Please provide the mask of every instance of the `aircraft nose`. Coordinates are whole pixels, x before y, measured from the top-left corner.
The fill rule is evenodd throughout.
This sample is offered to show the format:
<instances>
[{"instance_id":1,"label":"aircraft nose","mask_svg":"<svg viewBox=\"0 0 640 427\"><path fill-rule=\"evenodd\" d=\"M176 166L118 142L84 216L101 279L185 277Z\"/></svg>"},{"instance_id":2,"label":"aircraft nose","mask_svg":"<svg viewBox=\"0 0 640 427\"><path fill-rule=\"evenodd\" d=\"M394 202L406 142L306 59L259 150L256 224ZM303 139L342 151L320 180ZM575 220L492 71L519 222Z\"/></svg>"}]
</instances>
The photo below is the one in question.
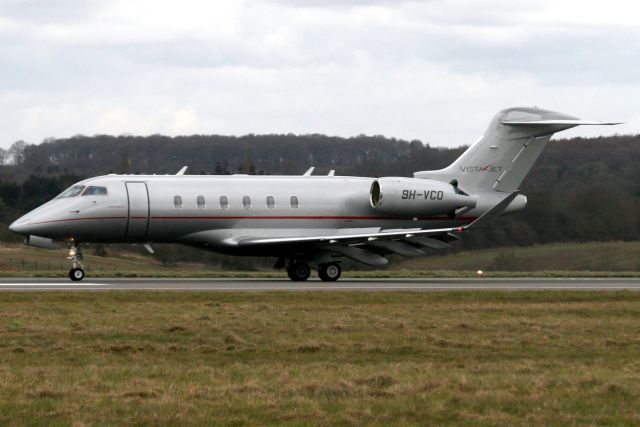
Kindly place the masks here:
<instances>
[{"instance_id":1,"label":"aircraft nose","mask_svg":"<svg viewBox=\"0 0 640 427\"><path fill-rule=\"evenodd\" d=\"M22 217L15 221L9 226L9 230L15 233L22 234L29 234L29 228L26 221L24 221L24 217Z\"/></svg>"}]
</instances>

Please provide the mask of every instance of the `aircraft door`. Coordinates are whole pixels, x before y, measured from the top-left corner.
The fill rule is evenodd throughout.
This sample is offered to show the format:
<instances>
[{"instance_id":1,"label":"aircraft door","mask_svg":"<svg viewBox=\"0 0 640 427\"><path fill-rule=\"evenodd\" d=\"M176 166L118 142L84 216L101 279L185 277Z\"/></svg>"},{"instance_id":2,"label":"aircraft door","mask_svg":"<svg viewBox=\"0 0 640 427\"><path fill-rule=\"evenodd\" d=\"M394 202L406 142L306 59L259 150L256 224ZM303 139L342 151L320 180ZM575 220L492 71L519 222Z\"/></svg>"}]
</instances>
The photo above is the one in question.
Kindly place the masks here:
<instances>
[{"instance_id":1,"label":"aircraft door","mask_svg":"<svg viewBox=\"0 0 640 427\"><path fill-rule=\"evenodd\" d=\"M128 199L128 216L126 233L126 237L133 238L144 238L147 233L149 218L149 198L146 183L140 182L125 182Z\"/></svg>"}]
</instances>

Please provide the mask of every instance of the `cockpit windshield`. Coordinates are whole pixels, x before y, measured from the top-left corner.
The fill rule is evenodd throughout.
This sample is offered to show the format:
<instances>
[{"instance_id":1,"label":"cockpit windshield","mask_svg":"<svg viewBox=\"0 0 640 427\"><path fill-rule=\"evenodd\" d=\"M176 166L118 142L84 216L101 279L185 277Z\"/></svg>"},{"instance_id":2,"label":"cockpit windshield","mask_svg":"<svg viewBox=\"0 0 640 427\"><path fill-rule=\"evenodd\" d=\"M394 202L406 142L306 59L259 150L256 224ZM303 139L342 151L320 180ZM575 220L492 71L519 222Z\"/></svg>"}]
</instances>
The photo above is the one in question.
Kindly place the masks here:
<instances>
[{"instance_id":1,"label":"cockpit windshield","mask_svg":"<svg viewBox=\"0 0 640 427\"><path fill-rule=\"evenodd\" d=\"M88 186L81 195L86 196L107 195L107 189L106 187L94 186Z\"/></svg>"},{"instance_id":2,"label":"cockpit windshield","mask_svg":"<svg viewBox=\"0 0 640 427\"><path fill-rule=\"evenodd\" d=\"M74 185L63 192L58 196L56 197L57 199L77 196L82 193L82 192L85 188L85 186L81 185Z\"/></svg>"}]
</instances>

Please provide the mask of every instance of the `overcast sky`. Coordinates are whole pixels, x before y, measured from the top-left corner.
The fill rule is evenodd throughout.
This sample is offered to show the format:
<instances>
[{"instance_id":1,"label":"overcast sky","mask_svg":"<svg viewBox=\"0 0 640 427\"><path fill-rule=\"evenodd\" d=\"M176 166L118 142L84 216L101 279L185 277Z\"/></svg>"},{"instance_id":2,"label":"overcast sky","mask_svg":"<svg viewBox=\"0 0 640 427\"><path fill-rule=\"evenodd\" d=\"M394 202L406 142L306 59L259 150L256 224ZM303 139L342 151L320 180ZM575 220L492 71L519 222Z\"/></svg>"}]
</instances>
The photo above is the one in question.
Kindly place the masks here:
<instances>
[{"instance_id":1,"label":"overcast sky","mask_svg":"<svg viewBox=\"0 0 640 427\"><path fill-rule=\"evenodd\" d=\"M494 113L508 106L539 106L594 120L621 120L628 123L614 128L586 128L564 132L566 136L640 132L640 8L632 1L586 1L356 0L231 0L0 0L0 147L7 147L19 138L35 144L48 137L66 137L78 134L170 134L323 133L333 135L381 134L385 136L421 140L436 146L456 146L471 143L482 133Z\"/></svg>"}]
</instances>

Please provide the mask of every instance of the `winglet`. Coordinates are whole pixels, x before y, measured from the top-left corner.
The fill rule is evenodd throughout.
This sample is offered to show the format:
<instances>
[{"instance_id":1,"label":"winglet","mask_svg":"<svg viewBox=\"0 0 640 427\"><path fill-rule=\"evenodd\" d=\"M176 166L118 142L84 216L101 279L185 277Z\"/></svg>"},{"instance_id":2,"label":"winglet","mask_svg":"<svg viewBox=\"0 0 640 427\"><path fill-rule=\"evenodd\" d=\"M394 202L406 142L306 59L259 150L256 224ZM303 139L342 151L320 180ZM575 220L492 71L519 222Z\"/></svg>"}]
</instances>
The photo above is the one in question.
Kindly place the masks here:
<instances>
[{"instance_id":1,"label":"winglet","mask_svg":"<svg viewBox=\"0 0 640 427\"><path fill-rule=\"evenodd\" d=\"M184 175L184 174L186 171L188 167L189 166L184 166L175 174L178 175Z\"/></svg>"},{"instance_id":2,"label":"winglet","mask_svg":"<svg viewBox=\"0 0 640 427\"><path fill-rule=\"evenodd\" d=\"M304 176L311 176L314 170L315 170L315 166L314 168L313 166L309 168L303 175Z\"/></svg>"},{"instance_id":3,"label":"winglet","mask_svg":"<svg viewBox=\"0 0 640 427\"><path fill-rule=\"evenodd\" d=\"M474 221L461 229L465 230L469 230L476 229L484 227L495 220L508 206L515 198L519 194L519 191L514 191L497 204Z\"/></svg>"}]
</instances>

